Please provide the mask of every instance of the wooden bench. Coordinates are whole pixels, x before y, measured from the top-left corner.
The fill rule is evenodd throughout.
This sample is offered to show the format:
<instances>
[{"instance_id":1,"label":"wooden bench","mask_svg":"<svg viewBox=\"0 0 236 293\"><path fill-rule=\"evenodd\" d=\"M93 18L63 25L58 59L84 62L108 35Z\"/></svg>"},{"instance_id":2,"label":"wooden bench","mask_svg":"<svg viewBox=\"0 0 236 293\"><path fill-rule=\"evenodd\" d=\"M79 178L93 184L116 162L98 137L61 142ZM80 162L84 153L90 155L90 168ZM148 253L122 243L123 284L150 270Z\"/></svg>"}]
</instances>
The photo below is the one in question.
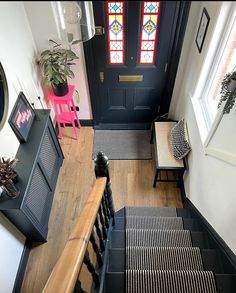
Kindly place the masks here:
<instances>
[{"instance_id":1,"label":"wooden bench","mask_svg":"<svg viewBox=\"0 0 236 293\"><path fill-rule=\"evenodd\" d=\"M167 121L162 121L160 122L154 122L153 134L154 152L155 159L156 165L156 171L153 186L155 189L157 181L164 182L178 182L179 187L182 180L183 174L186 168L185 159L177 160L175 159L171 151L171 146L169 140L169 135L171 130L177 122ZM168 171L173 171L177 172L178 180L168 179ZM160 175L158 180L158 174L159 176L161 171L167 171L167 179L162 180Z\"/></svg>"}]
</instances>

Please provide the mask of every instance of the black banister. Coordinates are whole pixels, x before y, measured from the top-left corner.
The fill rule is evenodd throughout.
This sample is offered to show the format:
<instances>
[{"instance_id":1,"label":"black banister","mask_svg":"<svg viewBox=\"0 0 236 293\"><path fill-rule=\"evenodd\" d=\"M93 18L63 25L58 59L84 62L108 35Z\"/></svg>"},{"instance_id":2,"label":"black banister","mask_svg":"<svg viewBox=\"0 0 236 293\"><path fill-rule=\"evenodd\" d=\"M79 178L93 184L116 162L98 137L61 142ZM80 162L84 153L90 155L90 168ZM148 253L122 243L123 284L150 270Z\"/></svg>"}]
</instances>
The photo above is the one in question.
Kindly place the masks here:
<instances>
[{"instance_id":1,"label":"black banister","mask_svg":"<svg viewBox=\"0 0 236 293\"><path fill-rule=\"evenodd\" d=\"M98 152L98 153L94 161L95 165L94 169L96 178L102 177L106 177L106 184L103 195L98 210L90 237L90 241L93 249L96 255L98 267L94 266L90 260L89 253L87 248L83 261L91 275L96 289L100 286L100 268L104 265L103 258L103 252L105 251L105 247L109 226L109 222L112 217L112 226L115 223L114 218L114 208L112 196L111 184L109 172L109 161L107 157L103 152ZM76 285L74 289L74 293L82 293L84 292L81 286L79 279L77 279ZM97 243L98 240L99 246Z\"/></svg>"}]
</instances>

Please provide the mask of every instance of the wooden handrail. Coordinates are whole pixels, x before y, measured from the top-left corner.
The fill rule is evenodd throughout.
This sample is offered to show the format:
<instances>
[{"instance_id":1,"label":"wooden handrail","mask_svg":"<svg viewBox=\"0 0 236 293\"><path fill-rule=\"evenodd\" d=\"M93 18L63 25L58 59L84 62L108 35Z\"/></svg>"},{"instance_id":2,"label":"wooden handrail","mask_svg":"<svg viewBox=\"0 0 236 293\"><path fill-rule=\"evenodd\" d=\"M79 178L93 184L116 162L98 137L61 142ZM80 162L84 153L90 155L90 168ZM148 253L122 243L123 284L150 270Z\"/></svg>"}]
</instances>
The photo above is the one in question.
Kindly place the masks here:
<instances>
[{"instance_id":1,"label":"wooden handrail","mask_svg":"<svg viewBox=\"0 0 236 293\"><path fill-rule=\"evenodd\" d=\"M63 251L54 268L44 288L43 293L69 293L73 292L83 261L84 257L98 211L104 191L106 184L106 177L103 177L96 179L95 183L76 225L73 230L69 238Z\"/></svg>"}]
</instances>

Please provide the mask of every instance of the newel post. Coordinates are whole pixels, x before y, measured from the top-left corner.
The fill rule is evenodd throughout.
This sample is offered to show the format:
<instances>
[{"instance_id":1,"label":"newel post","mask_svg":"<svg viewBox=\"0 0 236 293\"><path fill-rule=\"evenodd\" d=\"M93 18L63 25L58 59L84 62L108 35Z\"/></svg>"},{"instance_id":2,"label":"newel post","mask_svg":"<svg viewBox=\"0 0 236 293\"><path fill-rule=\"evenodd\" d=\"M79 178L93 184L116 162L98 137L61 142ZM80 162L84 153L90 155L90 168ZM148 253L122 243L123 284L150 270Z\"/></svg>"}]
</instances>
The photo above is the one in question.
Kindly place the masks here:
<instances>
[{"instance_id":1,"label":"newel post","mask_svg":"<svg viewBox=\"0 0 236 293\"><path fill-rule=\"evenodd\" d=\"M111 216L113 220L113 226L114 224L114 206L112 196L112 191L110 186L111 184L109 172L109 161L107 156L102 152L98 152L98 153L95 159L94 158L95 168L95 174L96 178L101 177L106 177L107 179L106 186L105 195L107 198L109 206Z\"/></svg>"}]
</instances>

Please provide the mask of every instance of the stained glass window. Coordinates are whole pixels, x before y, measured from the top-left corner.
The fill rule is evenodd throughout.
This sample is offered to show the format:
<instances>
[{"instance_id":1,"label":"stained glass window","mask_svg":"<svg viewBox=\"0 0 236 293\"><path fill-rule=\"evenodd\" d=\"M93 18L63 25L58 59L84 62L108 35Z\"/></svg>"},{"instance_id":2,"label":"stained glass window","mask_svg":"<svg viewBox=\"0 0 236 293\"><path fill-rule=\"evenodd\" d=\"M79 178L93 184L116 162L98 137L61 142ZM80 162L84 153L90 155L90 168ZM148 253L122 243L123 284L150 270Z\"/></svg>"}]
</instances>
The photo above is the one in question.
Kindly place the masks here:
<instances>
[{"instance_id":1,"label":"stained glass window","mask_svg":"<svg viewBox=\"0 0 236 293\"><path fill-rule=\"evenodd\" d=\"M160 1L143 1L142 4L142 13L141 34L140 55L139 59L139 63L142 64L153 64L154 62L155 51L157 39L158 24L158 20L160 8L159 5Z\"/></svg>"},{"instance_id":2,"label":"stained glass window","mask_svg":"<svg viewBox=\"0 0 236 293\"><path fill-rule=\"evenodd\" d=\"M109 62L111 64L123 64L124 62L124 2L107 1L106 3L107 7L108 29L108 42Z\"/></svg>"}]
</instances>

